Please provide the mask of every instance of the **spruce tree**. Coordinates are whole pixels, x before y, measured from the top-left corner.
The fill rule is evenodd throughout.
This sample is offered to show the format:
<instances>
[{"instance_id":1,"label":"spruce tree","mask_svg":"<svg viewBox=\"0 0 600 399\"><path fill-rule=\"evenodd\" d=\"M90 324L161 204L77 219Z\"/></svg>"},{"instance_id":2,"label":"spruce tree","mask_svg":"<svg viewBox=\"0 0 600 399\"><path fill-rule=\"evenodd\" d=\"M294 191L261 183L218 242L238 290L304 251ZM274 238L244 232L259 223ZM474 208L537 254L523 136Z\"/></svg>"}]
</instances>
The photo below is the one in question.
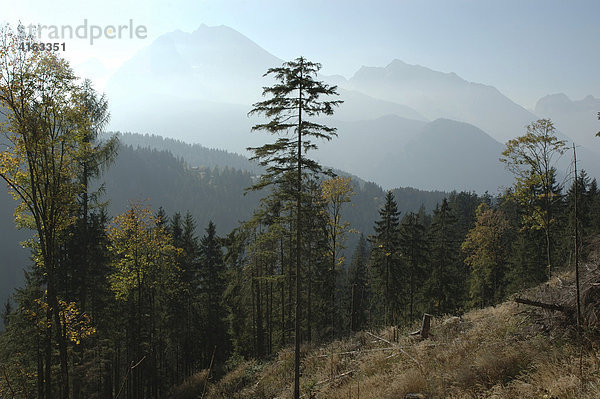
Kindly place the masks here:
<instances>
[{"instance_id":1,"label":"spruce tree","mask_svg":"<svg viewBox=\"0 0 600 399\"><path fill-rule=\"evenodd\" d=\"M361 235L355 249L347 272L348 276L348 290L347 295L349 300L346 302L348 303L347 310L349 314L350 324L350 331L354 332L359 331L367 326L368 314L367 315L369 294L367 267L368 259L368 244L366 239Z\"/></svg>"},{"instance_id":2,"label":"spruce tree","mask_svg":"<svg viewBox=\"0 0 600 399\"><path fill-rule=\"evenodd\" d=\"M223 259L222 246L220 240L216 234L216 227L211 220L206 229L206 233L200 240L199 252L200 256L200 280L202 293L204 297L204 304L206 329L204 338L205 346L205 359L209 361L214 350L215 358L224 361L229 350L229 345L226 326L224 317L225 311L223 304L223 296L225 289L224 275L225 271Z\"/></svg>"},{"instance_id":3,"label":"spruce tree","mask_svg":"<svg viewBox=\"0 0 600 399\"><path fill-rule=\"evenodd\" d=\"M414 322L415 302L415 298L418 293L422 292L421 286L424 281L427 261L427 247L426 230L420 219L419 214L415 214L411 212L404 217L402 223L400 231L400 241L401 251L403 258L403 269L408 280L409 308L409 322Z\"/></svg>"},{"instance_id":4,"label":"spruce tree","mask_svg":"<svg viewBox=\"0 0 600 399\"><path fill-rule=\"evenodd\" d=\"M314 117L333 114L335 107L341 103L337 100L323 101L319 97L337 95L336 87L328 85L315 79L321 65L300 57L292 61L284 63L281 67L271 68L264 75L272 75L276 81L275 85L263 88L263 96L269 96L266 100L255 103L249 114L263 115L270 120L253 126L252 131L265 131L280 137L273 143L250 149L255 155L251 159L258 160L260 165L266 168L264 173L253 189L259 189L272 184L280 183L289 170L295 173L294 195L296 203L296 292L295 333L294 398L298 399L300 395L299 377L300 373L300 328L301 324L300 313L301 264L302 256L301 229L302 199L305 188L303 182L306 172L319 173L321 169L320 165L304 155L308 150L315 149L316 145L310 140L316 138L329 140L336 135L335 129L308 119Z\"/></svg>"},{"instance_id":5,"label":"spruce tree","mask_svg":"<svg viewBox=\"0 0 600 399\"><path fill-rule=\"evenodd\" d=\"M434 212L429 234L430 252L429 278L426 284L426 295L429 300L431 312L437 314L442 314L456 311L462 303L464 291L464 283L459 262L459 248L456 229L456 219L445 197L440 205Z\"/></svg>"},{"instance_id":6,"label":"spruce tree","mask_svg":"<svg viewBox=\"0 0 600 399\"><path fill-rule=\"evenodd\" d=\"M385 326L398 322L396 315L391 309L398 309L398 294L397 290L401 287L402 282L399 275L400 265L400 243L399 236L400 230L399 213L398 208L391 191L387 191L384 205L379 211L380 219L375 222L374 230L375 234L368 238L372 245L372 249L373 265L376 270L377 276L383 291L383 303L379 306L383 308L383 322Z\"/></svg>"}]
</instances>

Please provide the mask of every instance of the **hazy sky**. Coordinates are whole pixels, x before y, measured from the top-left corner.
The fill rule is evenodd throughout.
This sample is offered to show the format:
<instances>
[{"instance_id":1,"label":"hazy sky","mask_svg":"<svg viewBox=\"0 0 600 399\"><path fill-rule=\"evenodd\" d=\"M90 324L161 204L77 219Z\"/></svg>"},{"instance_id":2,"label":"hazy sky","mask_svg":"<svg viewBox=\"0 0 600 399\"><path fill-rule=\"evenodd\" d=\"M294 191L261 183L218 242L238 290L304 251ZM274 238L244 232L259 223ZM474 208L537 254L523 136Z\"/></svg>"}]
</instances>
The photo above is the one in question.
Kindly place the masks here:
<instances>
[{"instance_id":1,"label":"hazy sky","mask_svg":"<svg viewBox=\"0 0 600 399\"><path fill-rule=\"evenodd\" d=\"M322 63L325 74L339 74L349 77L362 65L385 66L394 58L446 72L454 72L467 80L492 85L525 107L532 108L538 98L546 94L563 92L575 100L589 94L600 97L600 0L404 0L389 1L317 0L292 1L282 0L205 0L137 1L109 0L89 2L78 0L0 0L2 12L0 20L13 23L79 26L86 18L90 26L125 25L132 19L134 26L142 25L147 28L147 39L100 39L92 45L85 39L68 40L65 55L76 65L94 57L112 70L138 50L162 34L177 29L189 32L195 30L200 24L229 26L239 31L273 54L283 59L290 59L302 55Z\"/></svg>"}]
</instances>

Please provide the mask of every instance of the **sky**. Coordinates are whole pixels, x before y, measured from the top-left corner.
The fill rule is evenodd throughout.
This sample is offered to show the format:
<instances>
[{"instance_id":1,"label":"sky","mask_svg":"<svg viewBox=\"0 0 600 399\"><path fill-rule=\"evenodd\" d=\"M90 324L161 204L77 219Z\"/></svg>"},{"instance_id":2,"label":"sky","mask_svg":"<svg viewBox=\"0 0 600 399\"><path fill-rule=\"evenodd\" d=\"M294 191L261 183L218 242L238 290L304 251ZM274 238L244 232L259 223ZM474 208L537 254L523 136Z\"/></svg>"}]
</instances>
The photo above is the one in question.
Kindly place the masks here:
<instances>
[{"instance_id":1,"label":"sky","mask_svg":"<svg viewBox=\"0 0 600 399\"><path fill-rule=\"evenodd\" d=\"M113 39L101 38L90 44L89 38L67 40L64 55L79 71L90 71L90 58L96 59L110 72L162 34L179 29L190 33L203 23L210 26L225 25L237 30L277 57L288 60L301 55L323 64L323 74L339 74L349 78L362 66L387 66L394 58L444 72L454 72L466 80L491 85L524 107L532 109L539 98L545 95L561 92L576 100L588 95L600 96L600 23L600 0L389 0L385 1L325 0L290 1L286 0L148 0L144 1L106 0L100 2L29 0L0 0L1 22L77 27L86 23L103 28L120 25L142 26L146 32L145 37ZM99 72L96 67L100 90L108 75Z\"/></svg>"}]
</instances>

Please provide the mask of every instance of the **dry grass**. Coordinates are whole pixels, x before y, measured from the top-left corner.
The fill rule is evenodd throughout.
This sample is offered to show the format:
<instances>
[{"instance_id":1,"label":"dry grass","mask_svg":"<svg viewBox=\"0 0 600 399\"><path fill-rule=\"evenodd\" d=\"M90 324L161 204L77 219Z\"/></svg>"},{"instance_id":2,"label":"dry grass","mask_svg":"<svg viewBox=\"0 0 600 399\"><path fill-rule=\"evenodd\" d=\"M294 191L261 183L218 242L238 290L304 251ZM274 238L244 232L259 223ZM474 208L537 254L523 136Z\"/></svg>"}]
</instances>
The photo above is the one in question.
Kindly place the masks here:
<instances>
[{"instance_id":1,"label":"dry grass","mask_svg":"<svg viewBox=\"0 0 600 399\"><path fill-rule=\"evenodd\" d=\"M597 338L588 338L583 355L583 382L579 373L579 348L573 339L573 329L565 325L565 320L557 320L550 312L536 310L510 301L497 306L469 312L461 318L440 318L432 320L432 338L419 342L405 333L415 329L413 325L402 333L394 346L363 332L343 341L337 341L322 347L304 347L303 352L301 388L305 398L347 399L352 398L403 398L409 393L422 395L427 398L580 398L585 399L600 398L600 358ZM218 382L209 386L208 398L288 398L292 396L293 376L293 351L289 349L280 352L276 359L261 365L255 362L244 362ZM569 278L567 274L539 289L552 297L559 297ZM374 334L390 341L393 334L388 329ZM544 298L542 294L533 292L537 298Z\"/></svg>"}]
</instances>

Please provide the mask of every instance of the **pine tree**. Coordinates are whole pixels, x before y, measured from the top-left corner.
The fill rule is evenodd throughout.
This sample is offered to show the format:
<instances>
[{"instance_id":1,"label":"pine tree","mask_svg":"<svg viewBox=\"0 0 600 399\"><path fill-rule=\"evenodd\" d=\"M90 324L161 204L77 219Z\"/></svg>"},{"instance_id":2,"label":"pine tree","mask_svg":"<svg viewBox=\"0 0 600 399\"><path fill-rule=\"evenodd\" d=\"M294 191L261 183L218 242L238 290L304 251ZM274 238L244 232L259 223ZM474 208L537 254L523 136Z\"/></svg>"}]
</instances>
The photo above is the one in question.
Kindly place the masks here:
<instances>
[{"instance_id":1,"label":"pine tree","mask_svg":"<svg viewBox=\"0 0 600 399\"><path fill-rule=\"evenodd\" d=\"M368 239L372 245L373 266L376 271L379 282L383 292L383 303L381 307L383 308L383 322L385 326L396 323L398 320L396 312L392 312L392 309L399 309L399 302L398 291L404 283L399 275L400 267L400 249L399 234L400 230L399 213L392 192L388 191L385 198L385 202L383 206L379 211L380 219L375 222L374 230L375 234Z\"/></svg>"},{"instance_id":2,"label":"pine tree","mask_svg":"<svg viewBox=\"0 0 600 399\"><path fill-rule=\"evenodd\" d=\"M223 259L222 246L219 238L216 234L216 226L210 221L206 229L206 234L201 238L199 247L200 261L200 284L204 300L206 330L204 335L205 359L209 362L214 350L216 359L223 363L229 351L229 342L227 334L227 330L224 317L225 311L223 304L223 297L225 289L225 282L224 278L225 270ZM209 363L204 366L208 367Z\"/></svg>"},{"instance_id":3,"label":"pine tree","mask_svg":"<svg viewBox=\"0 0 600 399\"><path fill-rule=\"evenodd\" d=\"M429 268L430 276L426 284L426 294L430 303L431 313L440 314L455 312L463 302L464 286L459 258L459 243L456 230L456 218L453 214L445 197L440 205L434 212L429 234L430 252L430 263Z\"/></svg>"},{"instance_id":4,"label":"pine tree","mask_svg":"<svg viewBox=\"0 0 600 399\"><path fill-rule=\"evenodd\" d=\"M336 129L306 119L322 115L331 115L340 101L319 101L320 96L337 95L336 88L314 79L322 66L300 57L293 61L287 62L280 67L269 69L265 75L272 75L277 82L273 86L264 88L262 96L271 96L268 99L254 104L250 114L259 114L271 119L267 122L254 125L253 131L263 130L279 136L275 143L248 149L254 152L253 159L258 160L260 165L266 167L266 171L252 188L259 189L268 185L281 183L287 171L295 171L294 195L296 202L296 286L294 392L294 398L298 399L300 395L299 375L300 371L300 331L301 327L300 310L301 267L302 251L301 232L302 198L305 191L303 184L305 172L317 173L321 171L319 164L303 155L309 150L315 149L316 145L311 142L311 138L330 140L335 134ZM292 133L292 137L284 137L280 135Z\"/></svg>"},{"instance_id":5,"label":"pine tree","mask_svg":"<svg viewBox=\"0 0 600 399\"><path fill-rule=\"evenodd\" d=\"M361 235L350 262L347 273L348 275L349 301L348 299L349 306L345 309L348 309L350 322L350 331L354 332L359 331L367 326L368 316L368 306L369 294L367 265L369 254L367 240Z\"/></svg>"},{"instance_id":6,"label":"pine tree","mask_svg":"<svg viewBox=\"0 0 600 399\"><path fill-rule=\"evenodd\" d=\"M403 217L400 233L400 246L403 259L403 266L404 274L408 280L409 310L409 323L414 322L415 304L415 298L418 293L423 292L421 288L424 281L427 262L427 243L425 226L421 222L419 215L411 212Z\"/></svg>"}]
</instances>

